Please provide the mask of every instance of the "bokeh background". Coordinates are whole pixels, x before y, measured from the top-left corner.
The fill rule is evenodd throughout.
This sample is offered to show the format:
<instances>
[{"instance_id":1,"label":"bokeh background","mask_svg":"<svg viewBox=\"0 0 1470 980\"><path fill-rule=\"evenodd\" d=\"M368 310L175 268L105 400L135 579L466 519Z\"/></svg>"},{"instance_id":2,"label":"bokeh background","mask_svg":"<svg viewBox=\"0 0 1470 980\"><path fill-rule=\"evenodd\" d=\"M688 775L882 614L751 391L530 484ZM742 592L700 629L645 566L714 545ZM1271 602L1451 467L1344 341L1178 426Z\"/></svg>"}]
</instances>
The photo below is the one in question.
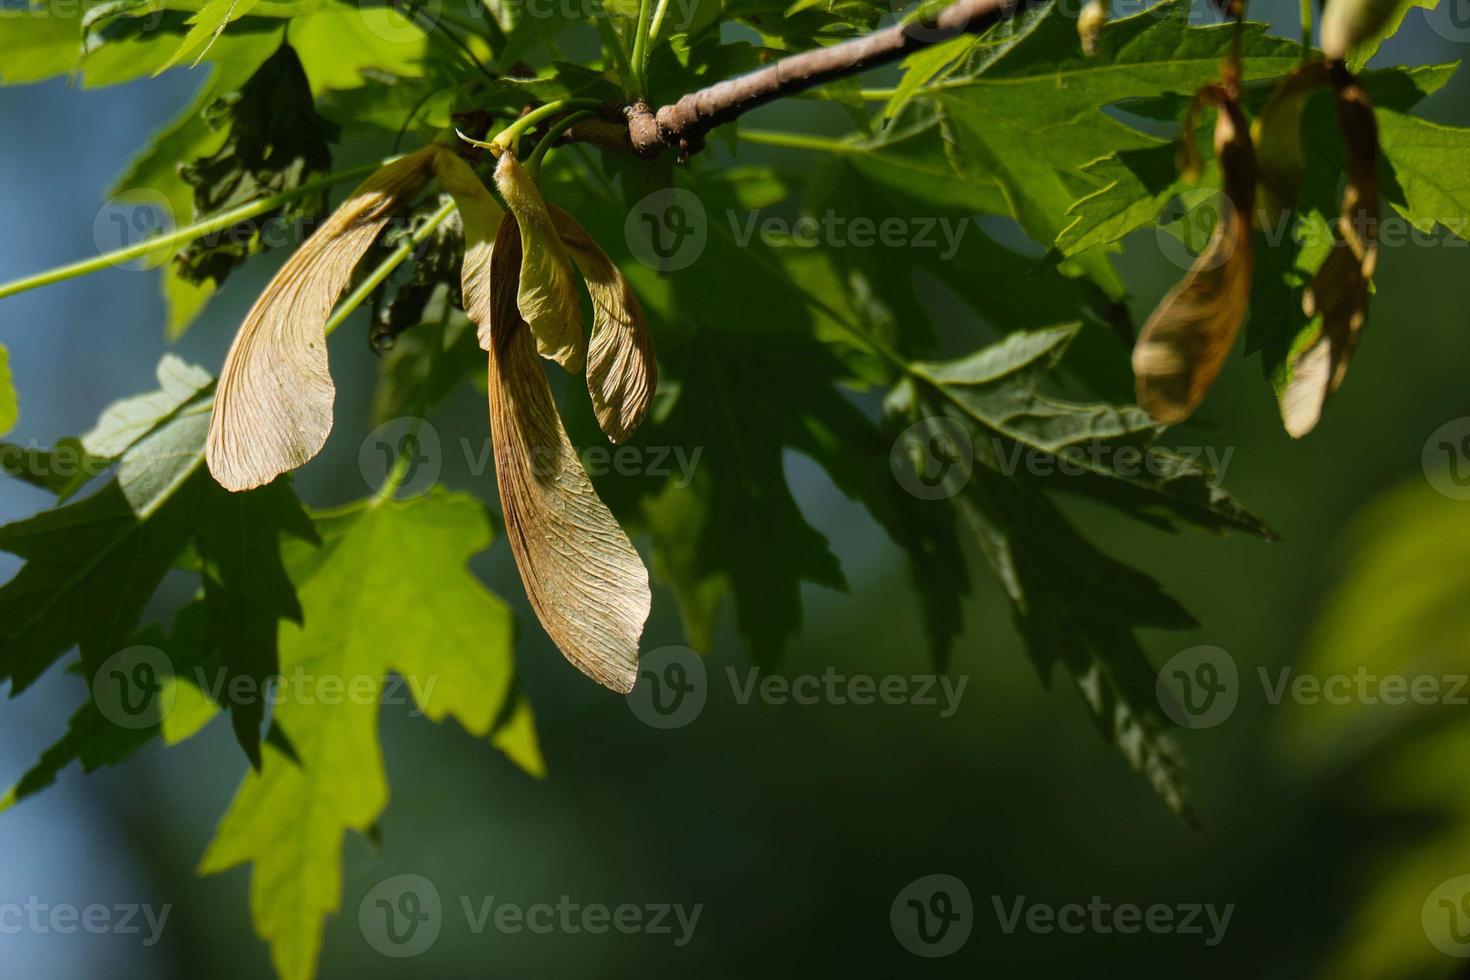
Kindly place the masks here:
<instances>
[{"instance_id":1,"label":"bokeh background","mask_svg":"<svg viewBox=\"0 0 1470 980\"><path fill-rule=\"evenodd\" d=\"M659 732L569 668L533 622L503 542L477 561L477 572L521 614L517 659L536 714L549 776L533 781L482 741L387 707L381 728L392 792L377 844L348 839L343 912L328 922L321 976L746 975L1058 976L1452 976L1462 962L1435 950L1420 922L1420 904L1438 882L1470 871L1470 848L1456 848L1453 799L1470 772L1451 743L1434 756L1414 754L1418 727L1337 754L1303 750L1300 732L1335 726L1350 712L1378 725L1370 708L1268 702L1255 672L1332 657L1319 639L1379 598L1370 590L1347 605L1332 599L1361 563L1364 520L1386 541L1412 536L1417 514L1443 516L1443 564L1410 564L1423 578L1391 582L1435 597L1445 615L1434 636L1461 672L1470 671L1470 644L1453 614L1470 596L1451 587L1470 548L1453 546L1453 528L1470 524L1470 502L1449 501L1427 480L1420 457L1431 432L1470 413L1470 248L1404 247L1383 252L1371 325L1346 387L1309 440L1290 442L1254 359L1233 359L1199 418L1169 441L1231 450L1226 484L1282 534L1281 542L1162 533L1089 509L1076 510L1094 540L1157 576L1205 625L1193 634L1146 634L1155 663L1198 643L1227 649L1243 676L1240 706L1222 726L1183 734L1204 829L1195 833L1172 816L1095 732L1065 677L1048 693L1025 660L998 588L981 571L951 673L969 678L958 712L944 719L931 707L737 704L725 671L749 665L727 621L709 654L710 701L694 724ZM192 871L245 766L225 724L175 749L150 748L124 767L84 777L73 767L55 787L0 816L0 902L171 904L161 943L145 949L134 935L0 934L0 977L269 977L268 951L250 930L246 869L201 880ZM0 91L0 280L94 254L93 223L107 187L145 137L186 103L199 79L178 71L120 88L84 92L60 81ZM0 339L10 347L23 418L12 440L49 442L87 428L111 399L148 389L164 343L154 274L113 269L0 302ZM911 674L930 670L908 578L894 546L804 458L791 457L787 467L804 513L828 537L852 580L852 595L807 591L805 630L781 673ZM671 936L471 933L459 901L556 902L563 894L580 903L703 904L692 942L677 948ZM1223 942L1208 948L1202 936L1005 933L992 902L1087 903L1095 894L1110 903L1213 903L1234 908ZM342 423L331 447L297 482L307 502L322 507L366 494L355 464L370 394L372 361L351 325L332 338ZM374 885L397 874L425 875L445 900L440 940L417 960L385 959L363 939L357 908ZM906 952L888 925L892 900L912 880L938 872L962 879L975 901L973 932L961 952L933 961ZM59 735L85 687L56 671L0 712L0 783L16 777ZM177 350L214 371L240 318L279 256L237 273ZM1120 258L1140 322L1177 274L1145 233ZM1381 60L1430 64L1463 55L1414 13ZM431 417L441 433L481 435L484 405L468 390ZM1421 106L1432 120L1470 125L1470 77L1461 77ZM682 642L671 594L658 589L646 648ZM39 490L0 482L0 519L22 518L50 502ZM1433 758L1415 806L1395 805L1394 775L1413 757ZM493 487L446 462L445 481L493 500ZM1390 882L1412 862L1430 875L1395 894ZM776 107L751 122L772 129L804 108ZM948 334L985 339L984 325L955 321ZM740 160L763 160L780 151L743 147Z\"/></svg>"}]
</instances>

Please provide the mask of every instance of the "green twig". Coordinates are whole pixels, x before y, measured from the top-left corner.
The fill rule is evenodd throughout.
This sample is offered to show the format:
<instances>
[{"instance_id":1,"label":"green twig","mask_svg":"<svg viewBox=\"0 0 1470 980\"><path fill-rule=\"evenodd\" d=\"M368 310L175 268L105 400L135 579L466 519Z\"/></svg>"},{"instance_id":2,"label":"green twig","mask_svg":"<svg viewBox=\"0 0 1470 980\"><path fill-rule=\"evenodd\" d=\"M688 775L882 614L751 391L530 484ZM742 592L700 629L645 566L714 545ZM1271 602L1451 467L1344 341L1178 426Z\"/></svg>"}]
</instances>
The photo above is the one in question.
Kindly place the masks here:
<instances>
[{"instance_id":1,"label":"green twig","mask_svg":"<svg viewBox=\"0 0 1470 980\"><path fill-rule=\"evenodd\" d=\"M410 256L415 248L426 240L434 231L455 209L455 203L450 199L431 215L420 228L396 247L338 306L325 325L324 332L328 336L347 319L387 278L398 266Z\"/></svg>"},{"instance_id":2,"label":"green twig","mask_svg":"<svg viewBox=\"0 0 1470 980\"><path fill-rule=\"evenodd\" d=\"M658 39L669 4L669 0L658 0L657 4L648 33L648 43L650 50L652 46Z\"/></svg>"},{"instance_id":3,"label":"green twig","mask_svg":"<svg viewBox=\"0 0 1470 980\"><path fill-rule=\"evenodd\" d=\"M205 236L231 227L238 223L271 211L291 201L334 185L366 176L380 168L387 160L328 175L297 187L238 207L164 234L95 257L52 269L0 285L0 299L32 289L92 273L154 253L173 249Z\"/></svg>"},{"instance_id":4,"label":"green twig","mask_svg":"<svg viewBox=\"0 0 1470 980\"><path fill-rule=\"evenodd\" d=\"M634 88L633 95L639 99L647 99L647 86L646 70L649 47L649 35L652 12L652 0L639 0L639 12L630 67L632 71Z\"/></svg>"},{"instance_id":5,"label":"green twig","mask_svg":"<svg viewBox=\"0 0 1470 980\"><path fill-rule=\"evenodd\" d=\"M570 98L550 102L535 109L518 118L502 130L490 141L475 140L459 132L459 137L472 145L488 150L497 155L508 150L519 157L517 143L523 134L538 124L560 113L575 109L599 109L602 103L598 100L589 98Z\"/></svg>"},{"instance_id":6,"label":"green twig","mask_svg":"<svg viewBox=\"0 0 1470 980\"><path fill-rule=\"evenodd\" d=\"M539 178L539 170L544 157L566 130L579 121L595 117L596 113L589 110L582 110L571 114L551 124L526 161L526 170L533 180Z\"/></svg>"}]
</instances>

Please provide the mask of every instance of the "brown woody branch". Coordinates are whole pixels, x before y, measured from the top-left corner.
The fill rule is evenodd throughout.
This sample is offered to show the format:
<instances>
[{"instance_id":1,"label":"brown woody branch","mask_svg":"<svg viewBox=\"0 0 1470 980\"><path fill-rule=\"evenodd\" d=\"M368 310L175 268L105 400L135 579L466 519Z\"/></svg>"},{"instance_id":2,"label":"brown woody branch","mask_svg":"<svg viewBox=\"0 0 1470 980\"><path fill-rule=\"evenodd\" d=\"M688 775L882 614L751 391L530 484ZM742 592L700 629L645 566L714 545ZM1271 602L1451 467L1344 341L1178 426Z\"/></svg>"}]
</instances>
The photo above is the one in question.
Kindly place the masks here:
<instances>
[{"instance_id":1,"label":"brown woody branch","mask_svg":"<svg viewBox=\"0 0 1470 980\"><path fill-rule=\"evenodd\" d=\"M929 17L894 26L838 44L787 57L745 75L693 92L655 112L644 102L625 108L626 127L600 119L587 122L568 132L571 138L600 145L626 147L641 156L652 157L672 146L685 156L701 149L706 132L766 103L900 59L911 53L965 33L979 33L1035 4L1038 0L958 0Z\"/></svg>"}]
</instances>

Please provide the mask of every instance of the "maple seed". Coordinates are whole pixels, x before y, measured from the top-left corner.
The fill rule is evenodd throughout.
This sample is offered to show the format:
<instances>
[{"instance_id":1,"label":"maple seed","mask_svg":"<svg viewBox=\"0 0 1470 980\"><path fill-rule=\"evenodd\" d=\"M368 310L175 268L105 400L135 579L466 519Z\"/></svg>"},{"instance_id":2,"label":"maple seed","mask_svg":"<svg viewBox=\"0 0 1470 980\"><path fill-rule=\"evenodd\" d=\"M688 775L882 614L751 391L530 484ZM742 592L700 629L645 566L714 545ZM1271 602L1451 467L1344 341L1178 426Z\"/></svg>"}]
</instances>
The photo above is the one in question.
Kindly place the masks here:
<instances>
[{"instance_id":1,"label":"maple seed","mask_svg":"<svg viewBox=\"0 0 1470 980\"><path fill-rule=\"evenodd\" d=\"M1277 226L1294 207L1307 164L1302 141L1302 117L1308 100L1314 92L1328 83L1329 71L1324 62L1314 61L1299 66L1290 73L1274 91L1253 123L1251 130L1257 163L1259 204L1258 225L1269 231Z\"/></svg>"},{"instance_id":2,"label":"maple seed","mask_svg":"<svg viewBox=\"0 0 1470 980\"><path fill-rule=\"evenodd\" d=\"M441 186L456 199L467 238L461 286L466 312L477 325L480 344L488 353L488 396L494 464L507 535L531 605L549 636L571 663L604 686L625 694L635 685L640 636L651 606L648 573L628 537L596 493L563 427L533 344L537 340L521 306L527 267L545 267L522 256L522 243L528 240L515 214L504 214L471 170L456 158L441 166ZM623 276L582 227L561 210L538 207L558 244L568 250L585 276L594 304L595 322L588 382L600 423L614 442L625 438L643 420L655 385L652 345L639 306ZM512 180L527 179L516 193L538 192L522 172ZM536 247L545 247L544 237L528 236Z\"/></svg>"},{"instance_id":3,"label":"maple seed","mask_svg":"<svg viewBox=\"0 0 1470 980\"><path fill-rule=\"evenodd\" d=\"M267 484L279 475L304 464L320 451L330 431L335 390L328 368L324 329L332 308L348 283L353 269L386 225L394 211L427 183L433 174L434 148L430 146L384 166L362 183L332 215L281 267L247 314L222 367L205 449L208 468L219 484L235 492Z\"/></svg>"},{"instance_id":4,"label":"maple seed","mask_svg":"<svg viewBox=\"0 0 1470 980\"><path fill-rule=\"evenodd\" d=\"M580 300L576 290L571 263L536 184L521 166L513 153L507 151L501 156L495 172L496 184L516 220L520 235L522 260L519 275L517 303L520 313L529 325L541 355L555 361L572 374L581 374L585 365L586 345Z\"/></svg>"},{"instance_id":5,"label":"maple seed","mask_svg":"<svg viewBox=\"0 0 1470 980\"><path fill-rule=\"evenodd\" d=\"M1310 432L1319 421L1327 398L1340 388L1366 323L1371 290L1370 282L1376 268L1381 204L1378 167L1379 145L1377 125L1370 99L1355 79L1343 72L1337 83L1335 103L1338 126L1344 141L1349 179L1344 193L1332 250L1303 296L1303 312L1313 320L1314 331L1292 360L1289 379L1279 398L1284 427L1296 439Z\"/></svg>"},{"instance_id":6,"label":"maple seed","mask_svg":"<svg viewBox=\"0 0 1470 980\"><path fill-rule=\"evenodd\" d=\"M1345 59L1358 45L1379 35L1387 26L1390 20L1403 5L1405 0L1329 0L1323 13L1321 24L1321 48L1333 60Z\"/></svg>"},{"instance_id":7,"label":"maple seed","mask_svg":"<svg viewBox=\"0 0 1470 980\"><path fill-rule=\"evenodd\" d=\"M636 681L639 639L652 604L647 571L624 531L596 493L562 425L546 379L533 350L532 333L517 307L521 241L512 219L502 223L493 248L489 281L490 331L488 385L492 441L500 500L508 537L531 604L546 631L570 662L596 681L622 694L631 691ZM465 289L481 291L488 285L481 279Z\"/></svg>"},{"instance_id":8,"label":"maple seed","mask_svg":"<svg viewBox=\"0 0 1470 980\"><path fill-rule=\"evenodd\" d=\"M1223 176L1222 211L1208 244L1182 282L1166 296L1144 326L1132 356L1138 404L1158 423L1174 423L1187 419L1199 405L1221 369L1245 317L1251 292L1254 261L1251 222L1256 178L1254 154L1244 117L1236 100L1214 88L1206 96L1219 106L1214 141ZM1185 142L1191 142L1194 136L1186 129Z\"/></svg>"},{"instance_id":9,"label":"maple seed","mask_svg":"<svg viewBox=\"0 0 1470 980\"><path fill-rule=\"evenodd\" d=\"M1109 11L1106 0L1089 0L1078 15L1077 28L1083 52L1090 58L1098 53L1098 37L1108 21Z\"/></svg>"}]
</instances>

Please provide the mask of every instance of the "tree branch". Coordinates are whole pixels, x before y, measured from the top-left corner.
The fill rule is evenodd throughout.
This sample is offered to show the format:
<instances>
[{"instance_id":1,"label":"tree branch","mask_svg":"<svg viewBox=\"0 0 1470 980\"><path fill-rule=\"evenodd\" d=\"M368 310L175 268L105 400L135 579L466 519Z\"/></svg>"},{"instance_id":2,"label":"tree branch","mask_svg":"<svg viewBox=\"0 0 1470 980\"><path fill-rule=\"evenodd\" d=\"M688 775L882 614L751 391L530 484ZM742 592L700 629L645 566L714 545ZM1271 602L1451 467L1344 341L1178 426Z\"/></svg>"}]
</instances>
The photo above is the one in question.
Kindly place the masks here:
<instances>
[{"instance_id":1,"label":"tree branch","mask_svg":"<svg viewBox=\"0 0 1470 980\"><path fill-rule=\"evenodd\" d=\"M790 56L748 74L693 92L655 112L644 102L626 108L627 126L624 145L640 156L651 157L673 146L686 156L702 148L705 134L712 128L732 120L757 107L819 85L901 59L911 53L966 33L980 33L1034 5L1039 0L957 0L930 17L898 25L838 44ZM591 126L585 130L587 141L607 146L613 134L605 126L594 132Z\"/></svg>"}]
</instances>

